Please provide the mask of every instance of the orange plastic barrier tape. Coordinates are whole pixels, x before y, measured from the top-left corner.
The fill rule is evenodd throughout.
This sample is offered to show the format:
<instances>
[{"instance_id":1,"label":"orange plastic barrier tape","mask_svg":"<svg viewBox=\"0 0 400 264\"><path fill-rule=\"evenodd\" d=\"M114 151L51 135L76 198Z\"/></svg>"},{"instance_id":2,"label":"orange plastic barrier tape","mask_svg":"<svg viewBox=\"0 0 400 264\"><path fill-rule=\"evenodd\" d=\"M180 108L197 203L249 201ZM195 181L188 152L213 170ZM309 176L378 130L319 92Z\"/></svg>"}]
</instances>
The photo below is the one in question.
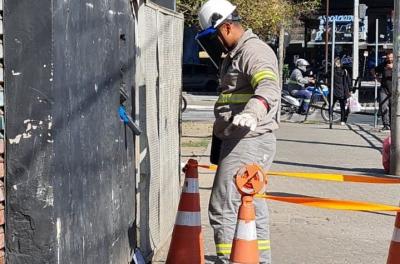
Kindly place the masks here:
<instances>
[{"instance_id":1,"label":"orange plastic barrier tape","mask_svg":"<svg viewBox=\"0 0 400 264\"><path fill-rule=\"evenodd\" d=\"M303 205L307 206L328 209L340 210L359 211L369 211L373 212L386 211L395 211L400 212L400 207L393 206L373 203L359 202L357 201L339 200L330 199L314 197L295 197L264 195L256 195L257 198L263 198L271 200Z\"/></svg>"},{"instance_id":2,"label":"orange plastic barrier tape","mask_svg":"<svg viewBox=\"0 0 400 264\"><path fill-rule=\"evenodd\" d=\"M338 182L349 182L362 183L385 184L400 184L400 179L387 177L380 177L357 175L330 174L326 173L317 173L295 172L287 172L283 171L279 172L274 171L270 171L266 173L271 176L292 177L297 178L301 178L313 180L333 181ZM217 165L199 165L199 167L215 171L217 169Z\"/></svg>"},{"instance_id":3,"label":"orange plastic barrier tape","mask_svg":"<svg viewBox=\"0 0 400 264\"><path fill-rule=\"evenodd\" d=\"M277 172L271 171L267 173L272 176L294 177L315 180L335 181L338 182L349 182L366 183L389 184L400 184L400 179L395 178L383 177L366 176L360 175L345 175L339 174L317 173L293 172Z\"/></svg>"},{"instance_id":4,"label":"orange plastic barrier tape","mask_svg":"<svg viewBox=\"0 0 400 264\"><path fill-rule=\"evenodd\" d=\"M203 165L199 164L198 167L204 168L210 170L216 171L218 167L217 165L212 165L214 164L208 165Z\"/></svg>"}]
</instances>

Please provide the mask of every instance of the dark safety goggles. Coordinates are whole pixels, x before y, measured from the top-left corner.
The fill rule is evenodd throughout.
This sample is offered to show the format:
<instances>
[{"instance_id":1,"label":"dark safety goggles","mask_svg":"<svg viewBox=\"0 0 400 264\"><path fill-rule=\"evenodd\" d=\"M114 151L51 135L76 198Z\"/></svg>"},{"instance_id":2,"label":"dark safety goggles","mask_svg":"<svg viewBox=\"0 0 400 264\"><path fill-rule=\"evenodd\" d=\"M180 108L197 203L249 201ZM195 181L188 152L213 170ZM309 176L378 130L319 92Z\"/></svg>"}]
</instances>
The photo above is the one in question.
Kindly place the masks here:
<instances>
[{"instance_id":1,"label":"dark safety goggles","mask_svg":"<svg viewBox=\"0 0 400 264\"><path fill-rule=\"evenodd\" d=\"M195 38L198 43L201 47L209 56L212 62L217 69L218 69L221 64L222 60L222 55L225 51L225 50L221 42L218 38L218 29L214 28L212 26L198 33Z\"/></svg>"}]
</instances>

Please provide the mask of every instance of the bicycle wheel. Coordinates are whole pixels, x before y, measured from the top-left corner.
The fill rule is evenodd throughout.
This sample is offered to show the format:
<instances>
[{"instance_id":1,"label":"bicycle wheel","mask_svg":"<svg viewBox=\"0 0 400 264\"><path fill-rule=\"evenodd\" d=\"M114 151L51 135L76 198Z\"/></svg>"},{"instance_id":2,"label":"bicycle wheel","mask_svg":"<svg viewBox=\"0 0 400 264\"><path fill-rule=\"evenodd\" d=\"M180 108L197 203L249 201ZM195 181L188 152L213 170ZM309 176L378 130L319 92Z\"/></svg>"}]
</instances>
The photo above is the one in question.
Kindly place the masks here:
<instances>
[{"instance_id":1,"label":"bicycle wheel","mask_svg":"<svg viewBox=\"0 0 400 264\"><path fill-rule=\"evenodd\" d=\"M281 104L280 119L282 121L286 121L292 118L294 112L291 105L282 100Z\"/></svg>"},{"instance_id":2,"label":"bicycle wheel","mask_svg":"<svg viewBox=\"0 0 400 264\"><path fill-rule=\"evenodd\" d=\"M337 122L340 121L341 117L340 112L340 106L339 102L336 102L334 106L332 120L333 122ZM329 105L325 103L324 103L321 109L321 115L325 122L329 122Z\"/></svg>"}]
</instances>

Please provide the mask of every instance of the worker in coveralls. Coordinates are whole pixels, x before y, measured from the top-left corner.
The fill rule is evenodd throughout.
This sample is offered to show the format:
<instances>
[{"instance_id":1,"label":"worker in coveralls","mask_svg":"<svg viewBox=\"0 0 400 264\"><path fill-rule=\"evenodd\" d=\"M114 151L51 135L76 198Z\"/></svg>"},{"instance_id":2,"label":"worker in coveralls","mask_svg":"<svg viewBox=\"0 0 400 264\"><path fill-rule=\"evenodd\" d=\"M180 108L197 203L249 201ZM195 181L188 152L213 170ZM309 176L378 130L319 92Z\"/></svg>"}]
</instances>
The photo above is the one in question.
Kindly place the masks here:
<instances>
[{"instance_id":1,"label":"worker in coveralls","mask_svg":"<svg viewBox=\"0 0 400 264\"><path fill-rule=\"evenodd\" d=\"M250 30L245 31L240 22L240 18L235 6L225 0L208 0L201 8L199 12L199 18L202 29L207 32L214 31L220 44L225 50L227 55L220 66L220 95L215 105L214 111L216 119L213 129L214 135L219 142L217 149L218 154L212 153L213 156L217 155L218 168L213 185L209 206L209 214L210 222L214 230L214 236L218 258L217 263L228 263L237 222L238 209L241 203L241 195L238 191L234 181L234 176L240 168L247 164L258 163L264 170L269 170L274 158L276 150L276 139L273 131L278 129L281 92L277 58L272 49ZM268 207L265 199L255 199L257 236L260 255L260 263L271 263L269 223Z\"/></svg>"}]
</instances>

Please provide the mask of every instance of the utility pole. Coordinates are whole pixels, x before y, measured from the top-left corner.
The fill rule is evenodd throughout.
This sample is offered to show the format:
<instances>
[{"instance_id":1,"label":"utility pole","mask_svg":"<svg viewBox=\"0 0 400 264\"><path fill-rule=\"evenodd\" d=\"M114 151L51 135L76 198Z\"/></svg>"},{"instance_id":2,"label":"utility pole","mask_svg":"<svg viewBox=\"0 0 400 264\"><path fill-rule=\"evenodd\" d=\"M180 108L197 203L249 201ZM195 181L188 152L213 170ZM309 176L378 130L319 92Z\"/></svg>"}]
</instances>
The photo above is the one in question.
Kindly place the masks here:
<instances>
[{"instance_id":1,"label":"utility pole","mask_svg":"<svg viewBox=\"0 0 400 264\"><path fill-rule=\"evenodd\" d=\"M329 120L329 124L330 122L329 128L332 129L333 127L333 119L334 107L333 103L334 99L334 82L335 70L334 72L335 66L335 52L336 32L336 22L334 18L333 20L332 31L332 35L331 62L331 84L330 95Z\"/></svg>"},{"instance_id":2,"label":"utility pole","mask_svg":"<svg viewBox=\"0 0 400 264\"><path fill-rule=\"evenodd\" d=\"M329 47L329 36L328 32L329 28L329 15L330 1L328 0L326 0L326 13L325 30L325 74L329 73L328 72Z\"/></svg>"},{"instance_id":3,"label":"utility pole","mask_svg":"<svg viewBox=\"0 0 400 264\"><path fill-rule=\"evenodd\" d=\"M352 79L355 80L358 78L359 72L359 0L354 0L354 19L353 24L354 22L353 31L353 64ZM354 95L355 98L358 99L358 90L357 90Z\"/></svg>"},{"instance_id":4,"label":"utility pole","mask_svg":"<svg viewBox=\"0 0 400 264\"><path fill-rule=\"evenodd\" d=\"M395 1L395 11L394 34L394 57L393 84L392 100L391 135L390 161L391 167L390 174L400 176L400 117L400 53L400 38L399 40L400 32L400 5L399 1Z\"/></svg>"}]
</instances>

